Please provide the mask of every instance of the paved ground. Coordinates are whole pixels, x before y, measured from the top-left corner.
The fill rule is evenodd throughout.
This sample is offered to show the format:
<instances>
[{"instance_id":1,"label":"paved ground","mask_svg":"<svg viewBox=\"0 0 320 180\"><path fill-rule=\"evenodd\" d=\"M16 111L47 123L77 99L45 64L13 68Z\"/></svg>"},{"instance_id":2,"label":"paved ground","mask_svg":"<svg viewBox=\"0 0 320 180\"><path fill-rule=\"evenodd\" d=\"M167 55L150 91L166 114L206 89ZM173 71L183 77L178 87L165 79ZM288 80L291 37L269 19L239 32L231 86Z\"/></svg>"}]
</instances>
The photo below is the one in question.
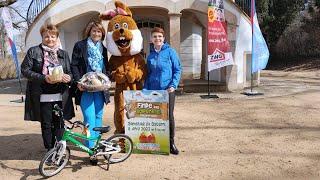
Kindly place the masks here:
<instances>
[{"instance_id":1,"label":"paved ground","mask_svg":"<svg viewBox=\"0 0 320 180\"><path fill-rule=\"evenodd\" d=\"M256 90L264 92L264 96L252 97L243 96L241 92L225 93L219 93L220 99L203 100L198 96L202 94L189 94L178 96L175 109L177 130L177 145L182 153L178 156L140 155L134 155L123 163L111 165L109 171L105 171L102 166L90 166L86 155L76 150L72 150L71 163L58 175L51 179L60 179L64 178L73 179L197 179L320 179L320 172L320 71L300 72L286 72L264 71L262 75L262 85ZM14 103L9 101L20 99L21 95L17 94L16 82L0 82L0 114L1 118L0 129L0 179L37 179L41 178L37 170L39 162L44 153L40 131L39 123L23 122L23 104ZM104 124L112 124L113 102L105 110L105 117ZM81 118L79 110L76 117Z\"/></svg>"}]
</instances>

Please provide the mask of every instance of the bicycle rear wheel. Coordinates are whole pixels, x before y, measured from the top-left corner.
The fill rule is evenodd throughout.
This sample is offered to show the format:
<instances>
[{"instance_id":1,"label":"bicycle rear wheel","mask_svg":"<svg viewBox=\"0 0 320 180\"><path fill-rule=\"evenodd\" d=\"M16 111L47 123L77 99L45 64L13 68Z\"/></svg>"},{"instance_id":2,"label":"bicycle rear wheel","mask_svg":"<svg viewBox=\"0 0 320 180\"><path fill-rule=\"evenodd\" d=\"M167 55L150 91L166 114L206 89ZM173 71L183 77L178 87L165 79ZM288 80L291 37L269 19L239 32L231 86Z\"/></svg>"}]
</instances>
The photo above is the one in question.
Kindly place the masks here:
<instances>
[{"instance_id":1,"label":"bicycle rear wheel","mask_svg":"<svg viewBox=\"0 0 320 180\"><path fill-rule=\"evenodd\" d=\"M70 156L70 149L67 147L61 158L60 162L58 164L59 157L58 152L59 148L55 147L54 148L47 152L40 162L39 169L41 175L45 177L49 177L53 176L57 174L65 167L69 160Z\"/></svg>"},{"instance_id":2,"label":"bicycle rear wheel","mask_svg":"<svg viewBox=\"0 0 320 180\"><path fill-rule=\"evenodd\" d=\"M104 146L105 146L104 151L110 153L110 154L104 156L104 157L107 161L109 157L109 163L117 163L125 161L131 154L133 149L133 143L130 137L126 135L122 134L117 134L115 135L114 135L105 140L103 140L101 141Z\"/></svg>"}]
</instances>

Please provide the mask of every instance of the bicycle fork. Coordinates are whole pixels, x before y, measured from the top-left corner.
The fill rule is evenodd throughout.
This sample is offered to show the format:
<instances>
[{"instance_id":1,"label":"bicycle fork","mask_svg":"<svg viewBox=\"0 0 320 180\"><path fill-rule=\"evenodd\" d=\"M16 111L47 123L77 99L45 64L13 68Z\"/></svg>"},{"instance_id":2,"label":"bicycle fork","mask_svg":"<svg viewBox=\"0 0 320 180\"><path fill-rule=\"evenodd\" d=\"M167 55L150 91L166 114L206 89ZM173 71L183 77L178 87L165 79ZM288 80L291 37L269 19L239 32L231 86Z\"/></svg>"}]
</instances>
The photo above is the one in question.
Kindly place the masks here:
<instances>
[{"instance_id":1,"label":"bicycle fork","mask_svg":"<svg viewBox=\"0 0 320 180\"><path fill-rule=\"evenodd\" d=\"M58 159L56 163L58 165L59 165L62 158L66 150L66 141L60 140L62 141L60 141L57 143L56 144L57 151L56 155L58 155Z\"/></svg>"}]
</instances>

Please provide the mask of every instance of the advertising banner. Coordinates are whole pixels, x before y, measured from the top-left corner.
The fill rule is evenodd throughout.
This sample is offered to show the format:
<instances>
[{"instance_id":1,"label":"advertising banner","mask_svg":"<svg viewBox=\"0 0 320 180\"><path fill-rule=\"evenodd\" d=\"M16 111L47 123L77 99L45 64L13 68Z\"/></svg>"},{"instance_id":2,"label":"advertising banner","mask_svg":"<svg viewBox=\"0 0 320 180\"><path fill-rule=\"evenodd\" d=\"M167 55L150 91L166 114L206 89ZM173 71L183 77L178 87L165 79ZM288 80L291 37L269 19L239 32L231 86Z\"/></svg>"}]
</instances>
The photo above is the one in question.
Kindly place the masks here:
<instances>
[{"instance_id":1,"label":"advertising banner","mask_svg":"<svg viewBox=\"0 0 320 180\"><path fill-rule=\"evenodd\" d=\"M223 4L223 0L210 0L208 6L208 27L207 32L208 30L208 71L209 71L233 64L233 60L232 53L230 49L230 44L228 40L227 33L227 25L225 21Z\"/></svg>"},{"instance_id":2,"label":"advertising banner","mask_svg":"<svg viewBox=\"0 0 320 180\"><path fill-rule=\"evenodd\" d=\"M125 110L125 134L131 138L133 142L133 153L158 154L163 154L168 155L170 150L169 143L169 132L168 109L168 103L169 99L167 91L163 90L145 90L141 91L124 91Z\"/></svg>"}]
</instances>

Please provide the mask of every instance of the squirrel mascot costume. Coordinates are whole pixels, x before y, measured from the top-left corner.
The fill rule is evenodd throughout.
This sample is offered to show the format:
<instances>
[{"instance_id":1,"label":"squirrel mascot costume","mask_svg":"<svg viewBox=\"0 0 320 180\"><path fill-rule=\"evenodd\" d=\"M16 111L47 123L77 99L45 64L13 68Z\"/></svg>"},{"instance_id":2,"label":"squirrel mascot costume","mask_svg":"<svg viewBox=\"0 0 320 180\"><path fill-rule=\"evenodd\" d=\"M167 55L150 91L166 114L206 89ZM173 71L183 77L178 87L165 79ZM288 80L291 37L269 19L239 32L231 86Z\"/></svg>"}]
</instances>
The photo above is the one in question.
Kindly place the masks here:
<instances>
[{"instance_id":1,"label":"squirrel mascot costume","mask_svg":"<svg viewBox=\"0 0 320 180\"><path fill-rule=\"evenodd\" d=\"M112 81L113 80L116 82L114 98L115 107L114 114L114 121L116 129L114 134L124 133L124 103L123 90L141 90L143 87L143 82L145 78L147 73L146 64L144 58L140 54L142 47L142 43L143 39L141 33L132 17L132 14L130 10L126 5L119 1L115 1L116 10L109 10L99 15L101 20L109 20L107 32L106 36L107 38L107 48L111 55L109 62Z\"/></svg>"}]
</instances>

